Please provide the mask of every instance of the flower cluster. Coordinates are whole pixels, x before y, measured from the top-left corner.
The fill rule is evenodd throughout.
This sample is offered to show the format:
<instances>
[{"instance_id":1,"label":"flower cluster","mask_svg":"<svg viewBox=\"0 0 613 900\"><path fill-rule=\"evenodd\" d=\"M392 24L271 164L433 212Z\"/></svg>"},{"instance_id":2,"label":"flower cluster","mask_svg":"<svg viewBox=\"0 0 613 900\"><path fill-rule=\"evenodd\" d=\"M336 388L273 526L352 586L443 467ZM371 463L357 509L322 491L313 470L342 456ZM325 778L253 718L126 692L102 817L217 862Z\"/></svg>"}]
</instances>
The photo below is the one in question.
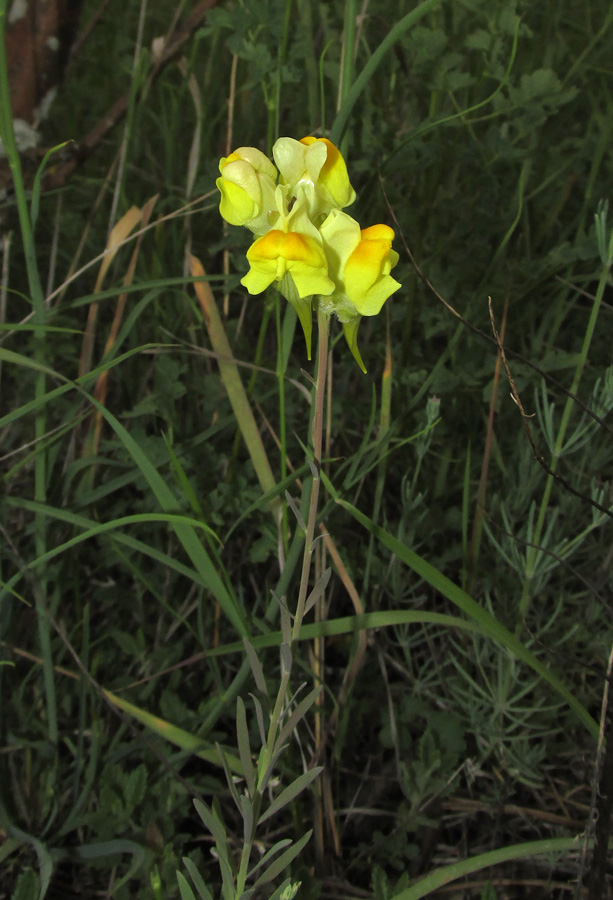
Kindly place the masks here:
<instances>
[{"instance_id":1,"label":"flower cluster","mask_svg":"<svg viewBox=\"0 0 613 900\"><path fill-rule=\"evenodd\" d=\"M277 281L281 292L296 310L304 330L309 358L312 321L311 299L317 295L325 314L336 314L342 324L347 342L358 364L365 370L357 345L357 330L362 316L377 315L387 298L401 286L389 273L399 258L391 246L395 234L389 226L378 224L364 229L342 209L354 202L356 195L350 183L345 162L339 150L328 139L309 136L299 141L286 137L278 139L273 148L274 165L262 152L252 147L241 147L220 161L220 176L216 182L221 194L220 213L228 223L248 227L256 237L246 255L251 268L241 281L251 294L258 294Z\"/></svg>"}]
</instances>

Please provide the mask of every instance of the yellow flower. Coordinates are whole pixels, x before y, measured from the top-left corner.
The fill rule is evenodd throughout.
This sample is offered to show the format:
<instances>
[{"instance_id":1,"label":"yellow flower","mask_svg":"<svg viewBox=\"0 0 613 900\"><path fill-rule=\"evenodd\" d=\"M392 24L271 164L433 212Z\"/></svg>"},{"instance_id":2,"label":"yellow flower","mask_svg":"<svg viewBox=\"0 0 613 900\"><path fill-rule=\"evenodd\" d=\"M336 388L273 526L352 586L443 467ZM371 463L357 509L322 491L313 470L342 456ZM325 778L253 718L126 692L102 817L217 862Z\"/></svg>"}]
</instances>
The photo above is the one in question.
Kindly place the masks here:
<instances>
[{"instance_id":1,"label":"yellow flower","mask_svg":"<svg viewBox=\"0 0 613 900\"><path fill-rule=\"evenodd\" d=\"M333 210L320 228L327 256L329 274L336 284L336 291L325 301L331 312L336 312L341 322L346 322L357 315L370 316L378 314L388 297L402 286L389 273L400 257L391 247L395 232L388 225L381 224L362 229L353 218L339 210Z\"/></svg>"},{"instance_id":2,"label":"yellow flower","mask_svg":"<svg viewBox=\"0 0 613 900\"><path fill-rule=\"evenodd\" d=\"M344 157L328 139L308 136L298 141L288 137L279 138L273 148L273 156L279 170L256 148L242 147L220 161L220 176L216 183L221 193L220 212L224 219L235 225L246 225L257 236L246 254L250 269L240 281L251 294L258 294L274 283L296 310L305 334L309 359L312 324L312 297L318 294L321 307L327 315L334 313L342 324L347 342L360 367L366 371L357 346L357 332L362 316L376 316L390 295L402 286L389 274L400 258L392 246L394 231L383 223L364 229L341 209L354 202L356 194L349 180ZM274 184L279 173L279 184Z\"/></svg>"},{"instance_id":3,"label":"yellow flower","mask_svg":"<svg viewBox=\"0 0 613 900\"><path fill-rule=\"evenodd\" d=\"M357 345L357 333L362 316L372 316L378 314L388 297L402 286L389 273L399 260L398 253L390 247L395 234L391 227L381 224L360 230L359 223L340 210L333 210L320 228L326 251L329 274L336 284L335 292L320 301L328 314L335 313L341 322L347 343L360 368L367 372Z\"/></svg>"},{"instance_id":4,"label":"yellow flower","mask_svg":"<svg viewBox=\"0 0 613 900\"><path fill-rule=\"evenodd\" d=\"M335 288L327 273L328 266L320 232L312 223L307 213L303 188L298 189L289 210L287 201L288 187L278 184L275 195L277 215L275 227L254 242L246 253L251 269L240 282L253 294L259 293L275 281L281 282L287 273L291 275L300 298L318 294L330 294Z\"/></svg>"},{"instance_id":5,"label":"yellow flower","mask_svg":"<svg viewBox=\"0 0 613 900\"><path fill-rule=\"evenodd\" d=\"M275 196L278 215L275 227L253 242L246 255L251 269L240 281L251 294L258 294L276 281L280 291L296 310L305 334L308 358L311 358L310 345L312 324L311 299L314 294L329 295L335 288L334 282L328 277L328 264L320 233L309 218L303 188L299 187L291 199L292 207L288 209L288 186L278 185Z\"/></svg>"},{"instance_id":6,"label":"yellow flower","mask_svg":"<svg viewBox=\"0 0 613 900\"><path fill-rule=\"evenodd\" d=\"M220 161L219 169L222 176L215 181L221 193L220 210L222 217L232 225L244 225L257 235L264 234L271 226L277 213L274 197L277 172L274 166L262 152L252 147L241 147Z\"/></svg>"},{"instance_id":7,"label":"yellow flower","mask_svg":"<svg viewBox=\"0 0 613 900\"><path fill-rule=\"evenodd\" d=\"M286 137L278 139L273 148L273 155L281 176L282 183L289 185L291 190L295 191L299 185L303 188L307 202L309 215L314 219L327 215L332 209L346 207L355 201L355 192L349 181L346 164L340 151L327 139L308 136L298 141Z\"/></svg>"},{"instance_id":8,"label":"yellow flower","mask_svg":"<svg viewBox=\"0 0 613 900\"><path fill-rule=\"evenodd\" d=\"M291 275L300 298L316 294L328 294L335 288L327 275L327 267L326 256L322 246L311 236L295 232L286 232L276 229L272 229L253 243L247 252L247 258L251 267L247 275L242 278L241 282L251 294L259 294L275 281L281 281L287 273Z\"/></svg>"}]
</instances>

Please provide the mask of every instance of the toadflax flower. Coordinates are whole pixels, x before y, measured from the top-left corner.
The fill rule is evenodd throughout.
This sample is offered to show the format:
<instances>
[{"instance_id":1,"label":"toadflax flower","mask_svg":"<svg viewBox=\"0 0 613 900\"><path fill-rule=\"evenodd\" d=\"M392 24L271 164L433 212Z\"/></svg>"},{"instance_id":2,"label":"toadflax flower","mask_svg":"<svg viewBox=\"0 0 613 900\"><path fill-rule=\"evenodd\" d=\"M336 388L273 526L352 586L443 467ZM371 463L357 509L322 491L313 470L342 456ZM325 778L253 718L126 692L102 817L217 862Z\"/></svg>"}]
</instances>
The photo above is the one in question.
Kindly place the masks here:
<instances>
[{"instance_id":1,"label":"toadflax flower","mask_svg":"<svg viewBox=\"0 0 613 900\"><path fill-rule=\"evenodd\" d=\"M371 316L378 314L386 300L401 286L389 273L399 260L398 254L391 246L394 235L393 229L383 224L375 225L361 230L359 223L347 214L339 210L333 210L319 229L325 245L330 277L334 280L337 289L327 302L332 305L330 310L336 313L342 323L358 315Z\"/></svg>"},{"instance_id":2,"label":"toadflax flower","mask_svg":"<svg viewBox=\"0 0 613 900\"><path fill-rule=\"evenodd\" d=\"M346 340L358 364L365 371L357 346L357 330L362 316L372 316L378 314L386 300L402 286L389 273L399 260L398 253L392 249L393 229L382 223L361 230L358 222L341 210L332 210L320 229L327 255L329 276L333 279L336 289L334 293L321 299L324 309L335 313L343 325Z\"/></svg>"},{"instance_id":3,"label":"toadflax flower","mask_svg":"<svg viewBox=\"0 0 613 900\"><path fill-rule=\"evenodd\" d=\"M329 294L335 289L334 282L327 276L328 266L321 234L311 221L306 212L306 202L300 189L290 211L283 186L278 185L275 197L279 214L274 227L254 242L246 253L251 270L240 281L253 294L260 293L275 281L281 282L286 273L290 274L300 298L317 294Z\"/></svg>"},{"instance_id":4,"label":"toadflax flower","mask_svg":"<svg viewBox=\"0 0 613 900\"><path fill-rule=\"evenodd\" d=\"M277 172L270 160L258 149L250 147L241 147L220 161L219 168L221 176L216 182L221 194L220 213L225 220L234 225L244 225L257 235L264 234L271 226L272 222L270 216L276 217L275 193Z\"/></svg>"},{"instance_id":5,"label":"toadflax flower","mask_svg":"<svg viewBox=\"0 0 613 900\"><path fill-rule=\"evenodd\" d=\"M274 282L279 282L279 289L296 310L304 330L308 353L310 359L311 311L311 297L316 294L323 295L330 294L335 288L335 284L328 276L328 265L321 235L306 213L306 202L302 188L298 189L292 208L288 211L287 188L279 184L275 196L278 213L275 226L253 243L247 252L250 270L240 281L252 295L260 293Z\"/></svg>"},{"instance_id":6,"label":"toadflax flower","mask_svg":"<svg viewBox=\"0 0 613 900\"><path fill-rule=\"evenodd\" d=\"M312 297L318 296L321 309L328 315L334 313L342 324L347 342L359 366L366 371L357 346L357 331L362 317L377 315L386 300L402 285L389 274L400 258L392 246L394 231L383 223L362 229L357 221L341 210L355 201L356 196L348 176L346 164L340 151L327 139L308 136L298 141L288 137L278 138L272 150L277 169L257 148L242 147L220 162L221 177L216 180L221 193L220 213L229 223L246 225L257 236L246 254L250 269L240 281L251 294L258 294L274 283L296 310L304 331L309 359L312 322Z\"/></svg>"},{"instance_id":7,"label":"toadflax flower","mask_svg":"<svg viewBox=\"0 0 613 900\"><path fill-rule=\"evenodd\" d=\"M334 208L343 208L353 203L357 197L350 183L344 158L338 149L328 139L306 136L299 141L286 137L278 139L273 148L273 155L281 176L282 183L288 184L294 192L299 186L304 189L309 214L313 220L326 215Z\"/></svg>"}]
</instances>

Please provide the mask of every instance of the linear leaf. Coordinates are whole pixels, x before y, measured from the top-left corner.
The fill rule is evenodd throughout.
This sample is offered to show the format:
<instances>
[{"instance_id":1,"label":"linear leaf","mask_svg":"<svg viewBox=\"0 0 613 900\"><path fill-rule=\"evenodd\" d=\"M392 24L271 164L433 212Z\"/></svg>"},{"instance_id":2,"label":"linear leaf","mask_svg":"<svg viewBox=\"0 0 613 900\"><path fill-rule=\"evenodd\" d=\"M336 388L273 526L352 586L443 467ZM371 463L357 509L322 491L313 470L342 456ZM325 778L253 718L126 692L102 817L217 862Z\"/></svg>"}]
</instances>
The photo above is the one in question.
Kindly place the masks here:
<instances>
[{"instance_id":1,"label":"linear leaf","mask_svg":"<svg viewBox=\"0 0 613 900\"><path fill-rule=\"evenodd\" d=\"M92 395L83 390L77 382L70 382L63 376L53 370L33 364L27 357L0 348L0 358L24 366L35 368L63 382L65 387L78 389L108 423L133 459L165 513L173 513L177 507L177 499L147 455L126 429L112 413ZM245 635L247 630L236 600L228 591L219 576L199 538L192 527L177 522L173 527L179 541L225 613L240 634ZM26 408L31 409L31 404L26 404L18 411L21 415ZM100 369L100 374L111 367L105 363ZM0 422L8 424L6 415ZM92 375L90 371L87 375L88 382ZM12 412L9 417L16 417Z\"/></svg>"},{"instance_id":2,"label":"linear leaf","mask_svg":"<svg viewBox=\"0 0 613 900\"><path fill-rule=\"evenodd\" d=\"M243 828L244 832L243 839L245 845L247 845L253 840L253 807L250 798L242 794L240 798L241 812L243 820Z\"/></svg>"},{"instance_id":3,"label":"linear leaf","mask_svg":"<svg viewBox=\"0 0 613 900\"><path fill-rule=\"evenodd\" d=\"M269 882L282 872L300 853L312 835L312 830L309 830L305 835L283 853L278 859L273 862L262 876L258 879L254 885L254 890Z\"/></svg>"},{"instance_id":4,"label":"linear leaf","mask_svg":"<svg viewBox=\"0 0 613 900\"><path fill-rule=\"evenodd\" d=\"M283 642L280 647L280 656L282 673L288 675L291 673L292 665L292 653L290 647L287 643Z\"/></svg>"},{"instance_id":5,"label":"linear leaf","mask_svg":"<svg viewBox=\"0 0 613 900\"><path fill-rule=\"evenodd\" d=\"M194 862L187 857L183 857L182 861L189 873L199 894L200 900L214 900Z\"/></svg>"},{"instance_id":6,"label":"linear leaf","mask_svg":"<svg viewBox=\"0 0 613 900\"><path fill-rule=\"evenodd\" d=\"M304 616L308 613L321 597L326 589L331 577L332 570L329 566L322 574L316 583L313 589L307 598L305 605ZM319 537L323 538L323 534Z\"/></svg>"},{"instance_id":7,"label":"linear leaf","mask_svg":"<svg viewBox=\"0 0 613 900\"><path fill-rule=\"evenodd\" d=\"M244 647L256 684L258 690L264 697L268 697L267 687L263 671L257 654L253 646L247 638L243 636L243 641Z\"/></svg>"},{"instance_id":8,"label":"linear leaf","mask_svg":"<svg viewBox=\"0 0 613 900\"><path fill-rule=\"evenodd\" d=\"M252 761L248 727L247 723L245 705L240 695L237 699L237 714L236 718L238 750L249 794L252 798L255 788L255 767Z\"/></svg>"},{"instance_id":9,"label":"linear leaf","mask_svg":"<svg viewBox=\"0 0 613 900\"><path fill-rule=\"evenodd\" d=\"M128 534L112 532L110 536L113 542L120 543L148 556L166 567L171 568L192 581L206 588L206 583L195 569L190 568L174 558ZM45 515L58 520L67 522L84 529L93 529L98 524L93 520L68 510L48 506L39 502L25 500L20 498L18 502L20 508ZM16 502L16 498L6 497L5 501L9 504ZM57 555L55 547L51 552ZM28 564L33 567L35 561Z\"/></svg>"},{"instance_id":10,"label":"linear leaf","mask_svg":"<svg viewBox=\"0 0 613 900\"><path fill-rule=\"evenodd\" d=\"M240 635L246 635L247 629L236 600L228 591L219 576L199 538L193 528L184 524L176 523L173 527L179 541L225 613ZM69 388L77 388L95 408L111 427L134 461L163 510L171 514L177 507L177 499L147 455L126 429L112 413L94 397L81 388L76 382L69 382ZM56 372L45 367L35 366L24 356L0 348L0 358L23 365L38 369L66 384L67 379ZM18 411L21 415L26 408L31 409L31 404L27 404ZM101 367L100 372L107 371L110 365L106 364ZM8 424L6 415L0 422ZM10 413L8 419L18 417ZM92 376L91 372L86 374L89 380Z\"/></svg>"},{"instance_id":11,"label":"linear leaf","mask_svg":"<svg viewBox=\"0 0 613 900\"><path fill-rule=\"evenodd\" d=\"M316 779L323 770L323 767L315 767L305 772L280 793L278 797L272 802L270 806L260 818L258 824L262 823L282 809L286 805L290 802Z\"/></svg>"},{"instance_id":12,"label":"linear leaf","mask_svg":"<svg viewBox=\"0 0 613 900\"><path fill-rule=\"evenodd\" d=\"M227 860L228 853L227 838L225 828L222 822L213 810L209 809L203 802L198 799L194 799L194 805L205 826L214 838L219 858Z\"/></svg>"},{"instance_id":13,"label":"linear leaf","mask_svg":"<svg viewBox=\"0 0 613 900\"><path fill-rule=\"evenodd\" d=\"M247 875L247 879L251 879L255 873L264 866L271 862L274 856L292 844L292 840L288 838L285 838L273 845L264 855Z\"/></svg>"},{"instance_id":14,"label":"linear leaf","mask_svg":"<svg viewBox=\"0 0 613 900\"><path fill-rule=\"evenodd\" d=\"M335 145L340 145L344 133L352 110L363 91L373 76L375 71L386 55L407 30L421 18L440 4L443 0L425 0L400 19L389 31L383 40L370 56L367 63L353 83L337 114L330 133L330 138Z\"/></svg>"},{"instance_id":15,"label":"linear leaf","mask_svg":"<svg viewBox=\"0 0 613 900\"><path fill-rule=\"evenodd\" d=\"M176 873L177 880L181 896L181 900L196 900L195 896L189 884L181 872L177 870Z\"/></svg>"},{"instance_id":16,"label":"linear leaf","mask_svg":"<svg viewBox=\"0 0 613 900\"><path fill-rule=\"evenodd\" d=\"M309 693L297 706L293 711L285 723L280 731L274 747L279 747L286 742L300 721L312 706L321 692L323 686L318 686Z\"/></svg>"},{"instance_id":17,"label":"linear leaf","mask_svg":"<svg viewBox=\"0 0 613 900\"><path fill-rule=\"evenodd\" d=\"M80 385L86 385L96 380L97 377L105 371L120 364L130 357L150 349L159 349L163 344L145 344L126 352L112 360L107 360L84 376L73 381L66 378L56 371L42 365L31 358L0 347L0 360L36 370L47 374L55 380L62 381L62 385L22 405L0 418L0 428L34 411L67 392L80 389Z\"/></svg>"},{"instance_id":18,"label":"linear leaf","mask_svg":"<svg viewBox=\"0 0 613 900\"><path fill-rule=\"evenodd\" d=\"M253 693L249 694L254 702L256 716L262 747L266 742L266 735L264 723L264 716L262 706L258 698Z\"/></svg>"},{"instance_id":19,"label":"linear leaf","mask_svg":"<svg viewBox=\"0 0 613 900\"><path fill-rule=\"evenodd\" d=\"M239 812L242 812L242 806L240 798L230 770L229 764L224 751L220 744L216 741L216 747L222 762L227 783L232 797Z\"/></svg>"},{"instance_id":20,"label":"linear leaf","mask_svg":"<svg viewBox=\"0 0 613 900\"><path fill-rule=\"evenodd\" d=\"M306 535L307 527L297 505L289 492L286 489L285 495L287 502L291 509L302 532Z\"/></svg>"}]
</instances>

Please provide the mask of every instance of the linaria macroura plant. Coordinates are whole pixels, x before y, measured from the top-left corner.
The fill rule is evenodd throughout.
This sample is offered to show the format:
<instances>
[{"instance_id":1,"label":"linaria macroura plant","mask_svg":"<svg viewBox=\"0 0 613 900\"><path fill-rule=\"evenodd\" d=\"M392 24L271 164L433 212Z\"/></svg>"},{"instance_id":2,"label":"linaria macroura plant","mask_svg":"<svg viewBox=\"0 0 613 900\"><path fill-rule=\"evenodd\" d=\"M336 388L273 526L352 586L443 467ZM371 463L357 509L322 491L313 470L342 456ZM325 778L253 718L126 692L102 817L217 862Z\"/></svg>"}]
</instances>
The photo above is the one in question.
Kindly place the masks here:
<instances>
[{"instance_id":1,"label":"linaria macroura plant","mask_svg":"<svg viewBox=\"0 0 613 900\"><path fill-rule=\"evenodd\" d=\"M318 686L300 700L304 684L290 697L293 657L303 621L324 591L332 570L327 569L308 593L319 496L330 315L335 314L341 323L348 346L362 370L366 371L356 342L361 317L376 315L390 296L402 286L389 274L399 258L391 246L395 232L384 223L361 229L359 223L342 210L356 199L342 154L328 139L308 136L299 141L286 137L279 138L272 149L276 167L258 148L241 147L220 161L220 213L229 224L247 226L256 236L247 253L250 270L240 281L251 294L258 294L274 284L295 309L304 332L309 360L311 356L312 312L317 311L318 343L309 465L312 475L307 522L303 521L297 508L287 497L305 536L300 584L293 614L282 597L279 601L281 625L280 680L276 697L270 704L265 675L253 645L243 640L259 696L252 695L261 747L254 765L245 705L240 696L237 701L237 742L244 779L240 791L220 747L229 790L243 821L243 842L238 861L233 858L219 804L208 807L196 799L195 808L213 837L221 871L223 900L249 900L272 882L297 857L312 835L310 830L294 843L288 838L276 842L261 858L252 859L257 828L287 805L321 774L322 766L308 769L270 800L271 779L277 762L296 726L314 704L322 688ZM213 898L192 860L183 860L201 900ZM292 900L301 883L286 879L272 894L269 900ZM182 900L197 900L186 877L178 872Z\"/></svg>"}]
</instances>

